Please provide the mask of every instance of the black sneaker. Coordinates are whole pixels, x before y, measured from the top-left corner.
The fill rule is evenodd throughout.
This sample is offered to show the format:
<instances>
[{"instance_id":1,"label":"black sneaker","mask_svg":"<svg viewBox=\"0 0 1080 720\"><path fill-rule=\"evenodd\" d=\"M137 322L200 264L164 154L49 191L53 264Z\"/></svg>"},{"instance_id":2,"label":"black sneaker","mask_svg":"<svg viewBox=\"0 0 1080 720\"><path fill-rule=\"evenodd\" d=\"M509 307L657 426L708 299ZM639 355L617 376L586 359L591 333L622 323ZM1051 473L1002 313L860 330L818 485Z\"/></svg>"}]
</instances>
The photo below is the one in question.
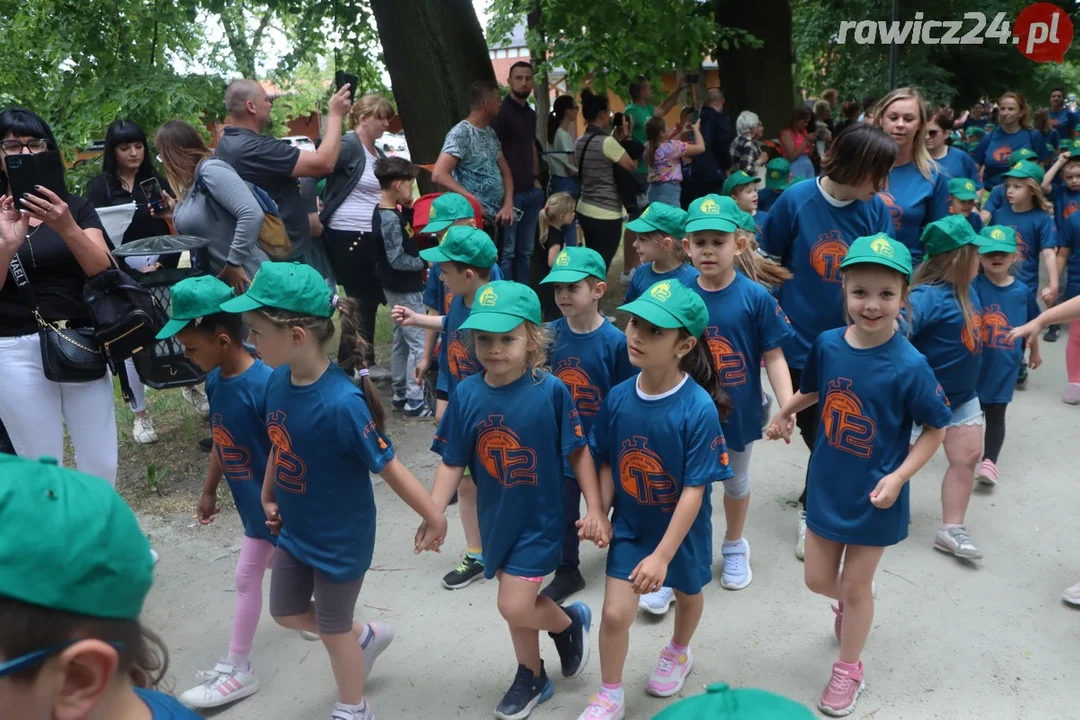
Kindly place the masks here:
<instances>
[{"instance_id":1,"label":"black sneaker","mask_svg":"<svg viewBox=\"0 0 1080 720\"><path fill-rule=\"evenodd\" d=\"M1021 390L1025 390L1027 387L1029 379L1027 366L1022 364L1019 370L1018 376L1016 384L1016 389Z\"/></svg>"},{"instance_id":2,"label":"black sneaker","mask_svg":"<svg viewBox=\"0 0 1080 720\"><path fill-rule=\"evenodd\" d=\"M411 419L425 419L434 417L434 411L430 408L421 400L414 405L410 404L403 405L404 416Z\"/></svg>"},{"instance_id":3,"label":"black sneaker","mask_svg":"<svg viewBox=\"0 0 1080 720\"><path fill-rule=\"evenodd\" d=\"M523 720L528 717L536 706L550 699L553 695L553 686L544 669L542 660L540 677L535 676L530 670L523 665L519 665L513 683L500 702L495 711L495 717L504 720Z\"/></svg>"},{"instance_id":4,"label":"black sneaker","mask_svg":"<svg viewBox=\"0 0 1080 720\"><path fill-rule=\"evenodd\" d=\"M1060 332L1060 326L1056 324L1053 324L1048 327L1042 339L1047 342L1057 342Z\"/></svg>"},{"instance_id":5,"label":"black sneaker","mask_svg":"<svg viewBox=\"0 0 1080 720\"><path fill-rule=\"evenodd\" d=\"M552 639L560 656L563 677L573 677L583 672L589 657L589 630L591 626L591 609L584 602L575 602L562 608L571 619L571 625L564 631L560 633L548 633Z\"/></svg>"},{"instance_id":6,"label":"black sneaker","mask_svg":"<svg viewBox=\"0 0 1080 720\"><path fill-rule=\"evenodd\" d=\"M212 438L204 438L199 440L199 446L202 451L208 453L212 451L214 443Z\"/></svg>"},{"instance_id":7,"label":"black sneaker","mask_svg":"<svg viewBox=\"0 0 1080 720\"><path fill-rule=\"evenodd\" d=\"M445 588L453 590L463 588L482 577L484 570L484 566L482 562L467 555L457 567L443 578L442 582Z\"/></svg>"},{"instance_id":8,"label":"black sneaker","mask_svg":"<svg viewBox=\"0 0 1080 720\"><path fill-rule=\"evenodd\" d=\"M457 504L459 500L457 491L455 491L452 497L449 502L449 505L455 505Z\"/></svg>"},{"instance_id":9,"label":"black sneaker","mask_svg":"<svg viewBox=\"0 0 1080 720\"><path fill-rule=\"evenodd\" d=\"M577 568L564 570L560 568L556 572L552 581L539 593L560 605L569 596L584 589L586 585L585 580Z\"/></svg>"},{"instance_id":10,"label":"black sneaker","mask_svg":"<svg viewBox=\"0 0 1080 720\"><path fill-rule=\"evenodd\" d=\"M406 407L406 399L403 397L394 397L392 400L392 404L395 409L402 410Z\"/></svg>"}]
</instances>

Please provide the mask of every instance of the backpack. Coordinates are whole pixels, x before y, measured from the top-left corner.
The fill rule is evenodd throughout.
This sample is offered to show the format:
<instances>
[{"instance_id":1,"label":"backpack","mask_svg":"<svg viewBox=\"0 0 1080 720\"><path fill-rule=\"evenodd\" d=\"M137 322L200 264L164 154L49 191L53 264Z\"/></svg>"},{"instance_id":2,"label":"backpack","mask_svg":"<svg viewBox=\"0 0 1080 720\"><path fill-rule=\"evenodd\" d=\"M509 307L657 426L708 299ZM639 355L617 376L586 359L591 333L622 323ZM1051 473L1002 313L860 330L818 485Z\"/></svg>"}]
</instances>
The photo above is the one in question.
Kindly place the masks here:
<instances>
[{"instance_id":1,"label":"backpack","mask_svg":"<svg viewBox=\"0 0 1080 720\"><path fill-rule=\"evenodd\" d=\"M289 259L292 254L292 244L283 223L277 203L273 199L266 191L249 181L244 181L252 193L264 214L264 220L259 233L258 240L259 246L271 260L282 261ZM192 189L212 197L197 169Z\"/></svg>"}]
</instances>

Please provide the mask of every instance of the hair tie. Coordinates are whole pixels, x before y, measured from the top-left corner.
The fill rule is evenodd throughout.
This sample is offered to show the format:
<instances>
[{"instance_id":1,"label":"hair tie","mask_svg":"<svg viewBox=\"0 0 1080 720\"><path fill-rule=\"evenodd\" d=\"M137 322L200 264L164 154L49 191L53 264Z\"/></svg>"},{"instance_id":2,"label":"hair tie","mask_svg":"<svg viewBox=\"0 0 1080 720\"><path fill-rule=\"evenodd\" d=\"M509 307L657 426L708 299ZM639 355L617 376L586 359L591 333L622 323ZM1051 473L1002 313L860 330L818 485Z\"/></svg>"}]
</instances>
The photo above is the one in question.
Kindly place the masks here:
<instances>
[{"instance_id":1,"label":"hair tie","mask_svg":"<svg viewBox=\"0 0 1080 720\"><path fill-rule=\"evenodd\" d=\"M363 369L359 369L358 373L359 377L365 377L369 376L369 369L367 368L361 368Z\"/></svg>"},{"instance_id":2,"label":"hair tie","mask_svg":"<svg viewBox=\"0 0 1080 720\"><path fill-rule=\"evenodd\" d=\"M330 302L332 309L337 309L339 302L339 297L337 294L333 294Z\"/></svg>"}]
</instances>

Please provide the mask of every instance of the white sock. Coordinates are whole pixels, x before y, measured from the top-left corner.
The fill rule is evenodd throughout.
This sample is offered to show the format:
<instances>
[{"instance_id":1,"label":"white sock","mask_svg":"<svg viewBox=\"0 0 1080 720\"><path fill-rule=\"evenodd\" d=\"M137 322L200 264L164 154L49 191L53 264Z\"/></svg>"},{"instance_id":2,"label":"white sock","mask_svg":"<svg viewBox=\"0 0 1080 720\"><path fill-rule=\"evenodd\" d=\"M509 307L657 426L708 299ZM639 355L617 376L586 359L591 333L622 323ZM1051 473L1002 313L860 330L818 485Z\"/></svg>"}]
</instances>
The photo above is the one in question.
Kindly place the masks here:
<instances>
[{"instance_id":1,"label":"white sock","mask_svg":"<svg viewBox=\"0 0 1080 720\"><path fill-rule=\"evenodd\" d=\"M726 539L723 542L723 547L733 547L739 545L742 541L741 536L739 539L734 541L730 541Z\"/></svg>"},{"instance_id":2,"label":"white sock","mask_svg":"<svg viewBox=\"0 0 1080 720\"><path fill-rule=\"evenodd\" d=\"M335 710L340 710L354 715L366 712L367 709L366 704L366 698L363 698L360 704L355 705L351 705L339 702L335 704Z\"/></svg>"}]
</instances>

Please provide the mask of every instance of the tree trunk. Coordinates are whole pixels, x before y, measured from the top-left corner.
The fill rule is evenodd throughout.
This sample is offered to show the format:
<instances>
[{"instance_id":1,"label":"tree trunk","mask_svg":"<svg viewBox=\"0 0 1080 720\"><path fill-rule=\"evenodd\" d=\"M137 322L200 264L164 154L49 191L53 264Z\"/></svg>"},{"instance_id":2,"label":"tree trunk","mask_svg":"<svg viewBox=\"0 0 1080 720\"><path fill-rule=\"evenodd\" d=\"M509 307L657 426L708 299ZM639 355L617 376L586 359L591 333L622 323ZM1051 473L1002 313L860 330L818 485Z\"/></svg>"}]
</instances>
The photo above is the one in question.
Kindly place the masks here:
<instances>
[{"instance_id":1,"label":"tree trunk","mask_svg":"<svg viewBox=\"0 0 1080 720\"><path fill-rule=\"evenodd\" d=\"M543 147L547 147L547 121L551 110L550 87L548 76L545 71L536 76L535 89L535 94L537 118L537 136ZM540 35L540 40L536 47L530 47L531 59L534 69L546 61L548 53L546 35L542 26L542 18L540 0L535 0L532 10L527 15L527 29L536 31Z\"/></svg>"},{"instance_id":2,"label":"tree trunk","mask_svg":"<svg viewBox=\"0 0 1080 720\"><path fill-rule=\"evenodd\" d=\"M726 111L734 123L741 111L750 110L756 113L765 125L765 138L777 138L780 130L787 125L794 106L794 96L792 72L793 54L791 41L792 25L791 10L789 0L756 0L752 3L741 0L720 0L716 12L716 22L721 25L743 29L763 42L762 48L741 47L718 51L722 86L726 101Z\"/></svg>"},{"instance_id":3,"label":"tree trunk","mask_svg":"<svg viewBox=\"0 0 1080 720\"><path fill-rule=\"evenodd\" d=\"M470 0L370 0L381 40L385 62L413 161L417 164L435 164L447 130L469 114L469 86L476 80L494 80L494 73L483 32ZM422 174L418 181L424 192L435 191L428 174Z\"/></svg>"}]
</instances>

